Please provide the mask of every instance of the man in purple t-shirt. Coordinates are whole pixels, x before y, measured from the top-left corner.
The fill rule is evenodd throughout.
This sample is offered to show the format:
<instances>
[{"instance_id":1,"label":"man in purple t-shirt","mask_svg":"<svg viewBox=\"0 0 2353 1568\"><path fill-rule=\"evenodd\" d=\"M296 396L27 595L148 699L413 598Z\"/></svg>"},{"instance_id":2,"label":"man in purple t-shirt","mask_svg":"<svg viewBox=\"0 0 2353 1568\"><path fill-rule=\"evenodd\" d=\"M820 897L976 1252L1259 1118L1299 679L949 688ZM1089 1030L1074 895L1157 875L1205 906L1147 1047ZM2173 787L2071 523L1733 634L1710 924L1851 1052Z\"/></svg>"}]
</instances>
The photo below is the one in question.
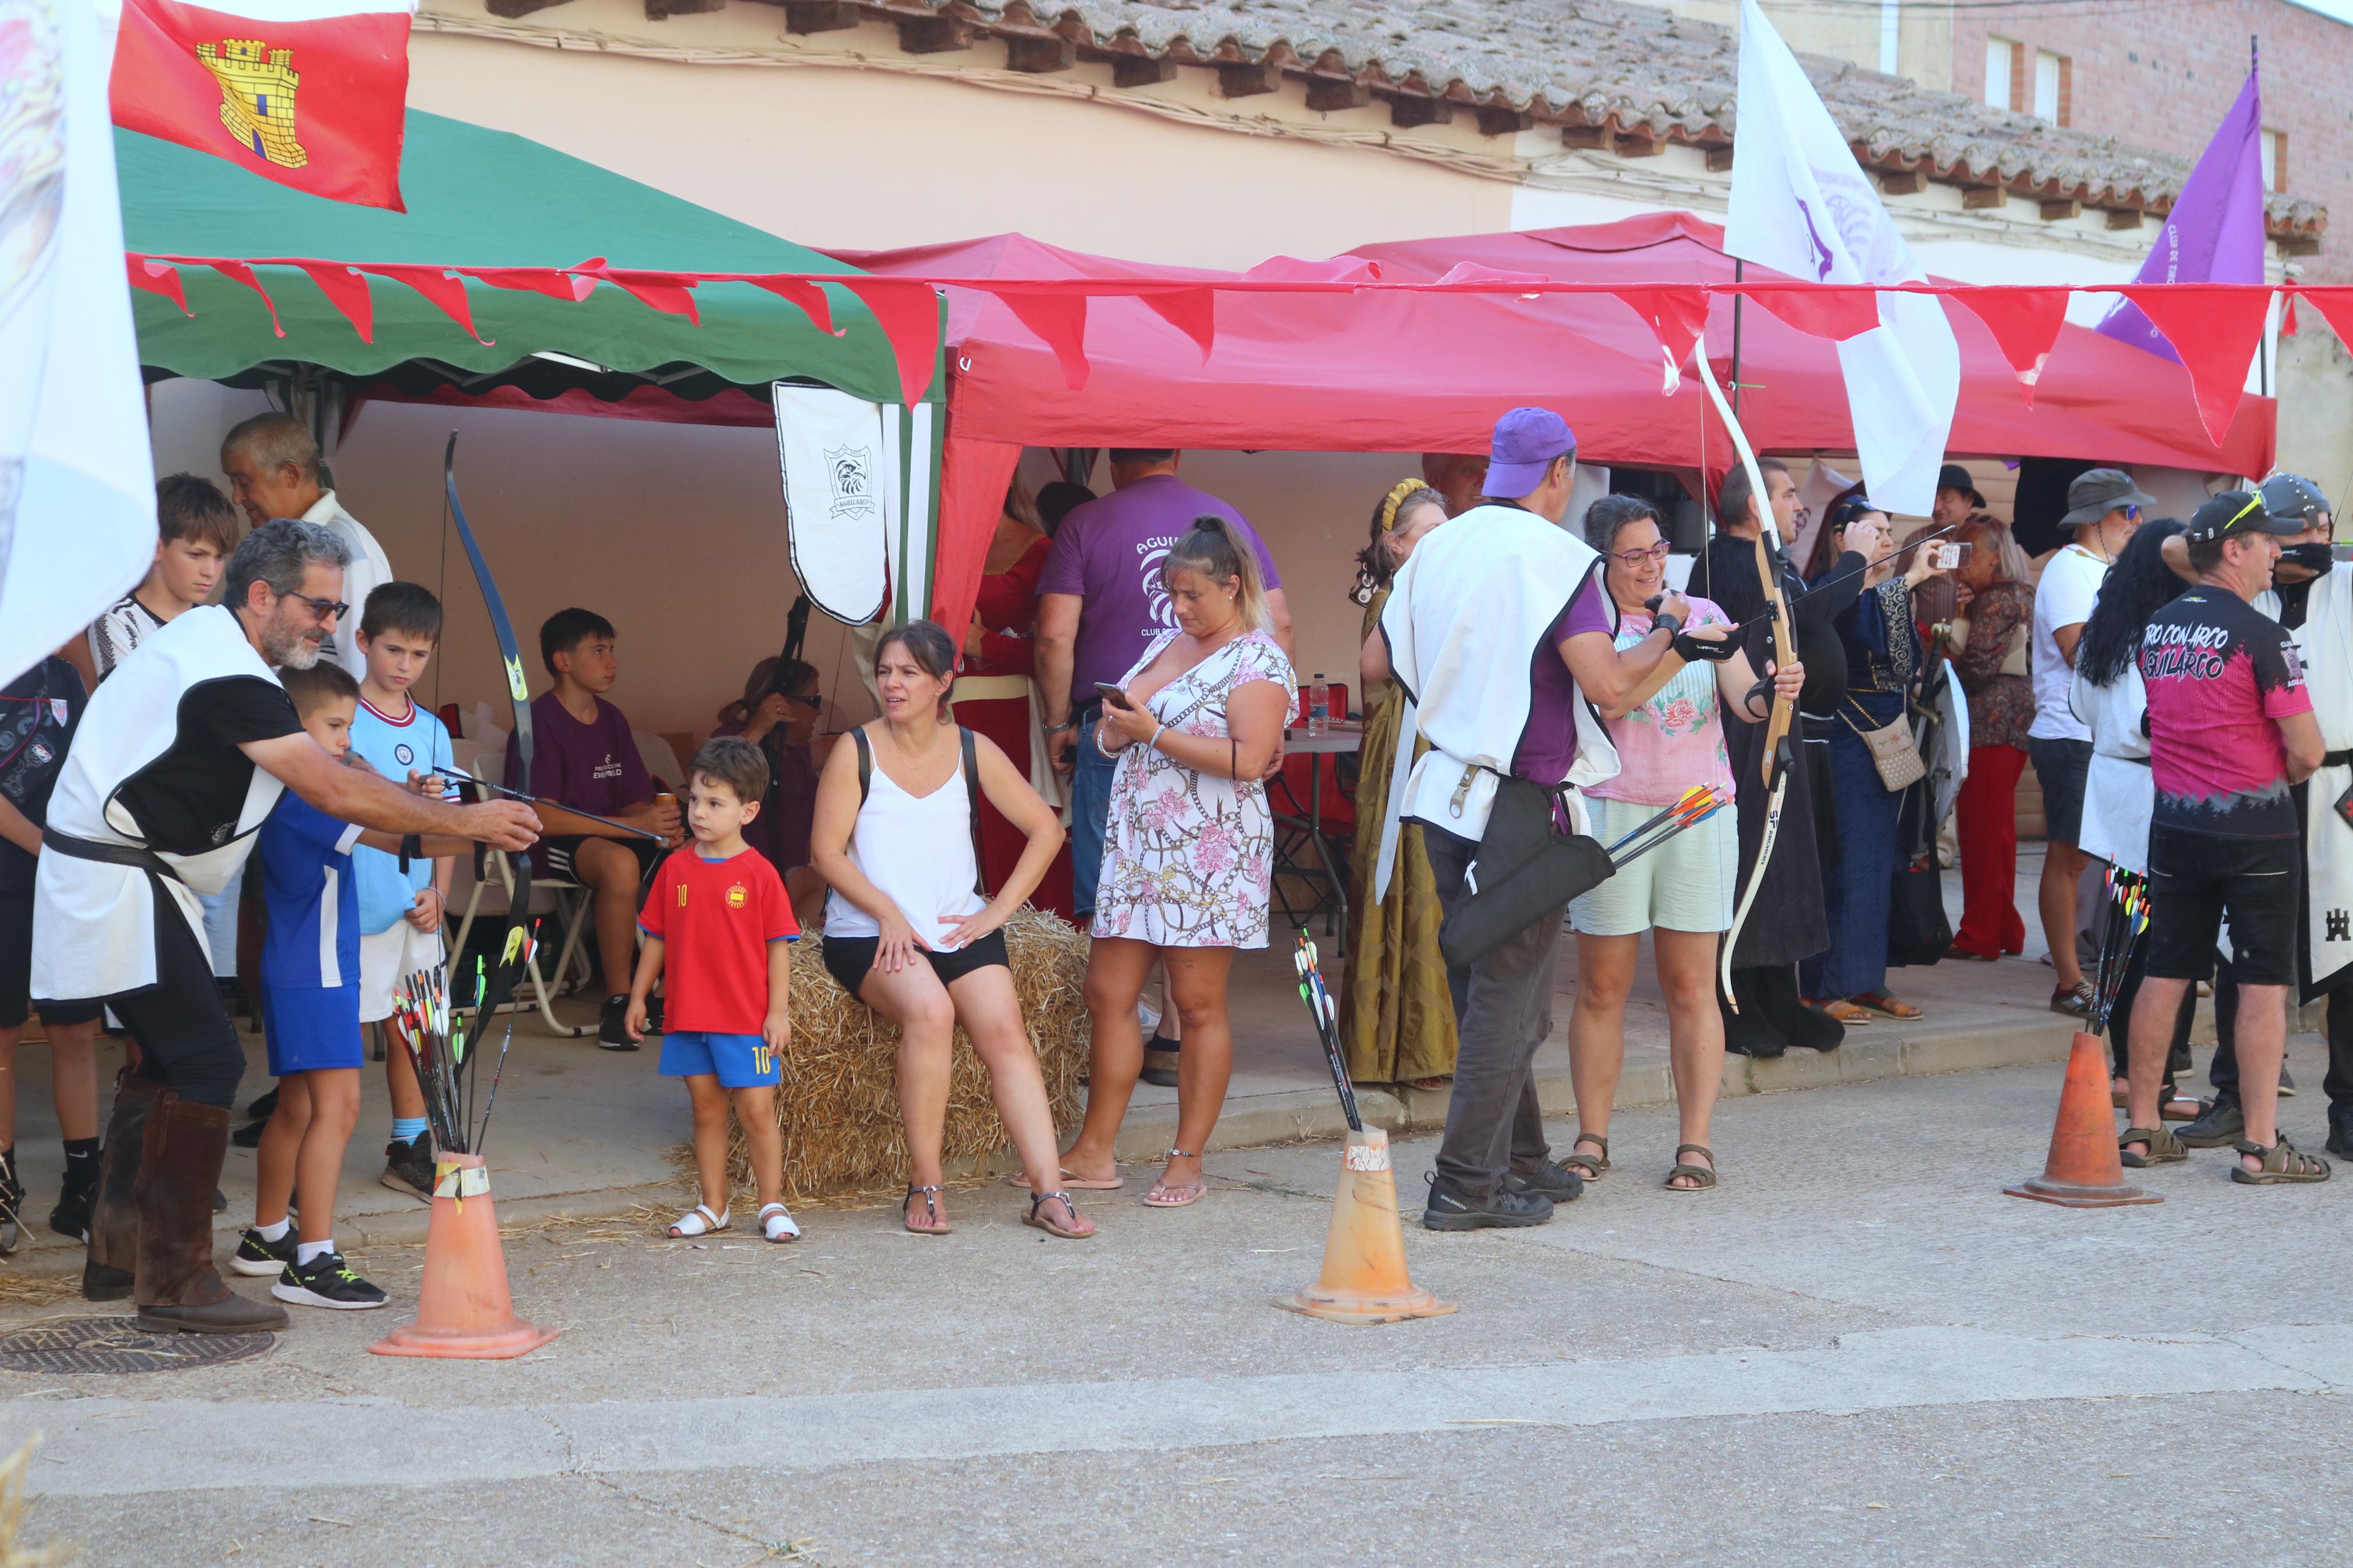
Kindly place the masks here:
<instances>
[{"instance_id":1,"label":"man in purple t-shirt","mask_svg":"<svg viewBox=\"0 0 2353 1568\"><path fill-rule=\"evenodd\" d=\"M520 750L509 745L504 782L539 796L543 838L533 851L536 873L576 881L593 894L597 945L607 993L600 1018L599 1045L612 1050L637 1050L626 1028L627 992L634 963L638 891L646 871L665 849L650 839L623 834L575 812L586 813L674 837L681 821L676 805L659 805L626 716L602 697L617 680L615 629L604 617L583 608L567 608L550 617L541 629L542 659L554 684L530 704L534 748L529 784L520 779Z\"/></svg>"},{"instance_id":2,"label":"man in purple t-shirt","mask_svg":"<svg viewBox=\"0 0 2353 1568\"><path fill-rule=\"evenodd\" d=\"M1071 837L1075 912L1082 918L1092 914L1103 853L1111 781L1116 765L1092 744L1099 703L1096 683L1120 684L1158 635L1176 626L1159 570L1168 549L1205 514L1221 516L1255 550L1263 574L1275 637L1288 655L1293 647L1292 624L1275 563L1238 510L1176 478L1180 454L1176 450L1113 448L1109 454L1114 492L1072 510L1058 532L1040 577L1035 675L1045 703L1047 742L1059 769L1072 775Z\"/></svg>"}]
</instances>

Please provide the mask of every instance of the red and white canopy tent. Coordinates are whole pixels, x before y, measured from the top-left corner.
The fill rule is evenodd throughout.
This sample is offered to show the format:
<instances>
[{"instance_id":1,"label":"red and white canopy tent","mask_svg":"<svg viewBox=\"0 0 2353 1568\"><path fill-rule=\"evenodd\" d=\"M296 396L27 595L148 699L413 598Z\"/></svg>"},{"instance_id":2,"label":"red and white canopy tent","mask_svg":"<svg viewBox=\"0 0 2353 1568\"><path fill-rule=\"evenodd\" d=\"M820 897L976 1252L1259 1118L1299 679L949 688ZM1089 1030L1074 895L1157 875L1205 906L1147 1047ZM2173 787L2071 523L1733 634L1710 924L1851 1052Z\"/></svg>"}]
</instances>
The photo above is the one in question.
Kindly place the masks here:
<instances>
[{"instance_id":1,"label":"red and white canopy tent","mask_svg":"<svg viewBox=\"0 0 2353 1568\"><path fill-rule=\"evenodd\" d=\"M1333 451L1482 450L1498 413L1535 403L1562 413L1593 461L1725 472L1731 444L1688 379L1667 390L1667 357L1682 358L1703 318L1712 363L1727 382L1735 292L1748 298L1742 326L1743 424L1760 451L1852 450L1854 442L1834 342L1875 322L1867 289L1811 285L1752 268L1737 282L1718 226L1673 212L1608 225L1371 245L1330 262L1271 261L1245 275L1142 265L1072 252L1015 235L884 252L833 253L874 275L947 282L949 406L934 615L951 626L967 620L1002 497L1022 447L1118 446ZM2276 406L2241 391L2269 302L2263 289L2170 285L2150 313L2181 348L2189 370L2063 321L2069 289L1941 285L1961 351L1964 377L1949 448L1956 457L2077 457L2254 475L2269 470ZM1515 295L1497 285L1524 280L1546 291ZM2332 319L2344 304L2315 294Z\"/></svg>"}]
</instances>

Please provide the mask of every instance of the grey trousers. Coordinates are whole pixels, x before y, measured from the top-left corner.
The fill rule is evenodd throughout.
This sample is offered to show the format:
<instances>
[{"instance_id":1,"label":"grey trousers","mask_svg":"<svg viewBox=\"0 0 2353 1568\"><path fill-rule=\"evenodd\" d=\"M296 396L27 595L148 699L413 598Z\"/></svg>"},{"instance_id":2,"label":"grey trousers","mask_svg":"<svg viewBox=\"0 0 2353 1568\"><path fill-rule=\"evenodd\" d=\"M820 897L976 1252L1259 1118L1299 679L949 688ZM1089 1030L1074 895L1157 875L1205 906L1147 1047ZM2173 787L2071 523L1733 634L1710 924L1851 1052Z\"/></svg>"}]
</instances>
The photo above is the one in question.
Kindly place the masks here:
<instances>
[{"instance_id":1,"label":"grey trousers","mask_svg":"<svg viewBox=\"0 0 2353 1568\"><path fill-rule=\"evenodd\" d=\"M1445 1131L1436 1162L1438 1179L1458 1196L1472 1202L1491 1196L1509 1169L1534 1170L1548 1154L1532 1068L1534 1055L1549 1033L1556 953L1567 900L1469 966L1449 966L1448 977L1461 1043ZM1434 873L1441 910L1450 914L1469 894L1464 874L1477 852L1476 843L1423 824L1423 846Z\"/></svg>"}]
</instances>

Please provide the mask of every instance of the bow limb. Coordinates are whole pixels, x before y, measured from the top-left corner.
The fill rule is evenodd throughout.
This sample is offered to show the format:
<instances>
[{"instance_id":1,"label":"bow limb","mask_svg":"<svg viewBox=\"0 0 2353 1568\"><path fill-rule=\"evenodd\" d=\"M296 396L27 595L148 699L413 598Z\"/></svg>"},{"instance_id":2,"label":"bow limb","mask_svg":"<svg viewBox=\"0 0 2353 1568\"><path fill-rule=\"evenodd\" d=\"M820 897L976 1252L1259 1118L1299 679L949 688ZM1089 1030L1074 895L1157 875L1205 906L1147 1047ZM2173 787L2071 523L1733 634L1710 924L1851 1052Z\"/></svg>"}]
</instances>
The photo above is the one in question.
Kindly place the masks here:
<instances>
[{"instance_id":1,"label":"bow limb","mask_svg":"<svg viewBox=\"0 0 2353 1568\"><path fill-rule=\"evenodd\" d=\"M1760 585L1770 608L1770 633L1775 668L1786 668L1791 661L1792 626L1782 577L1783 547L1762 473L1751 444L1712 373L1703 338L1694 345L1693 360L1705 391L1732 439L1748 479L1753 508L1759 525L1754 544ZM1767 819L1756 859L1722 946L1721 982L1725 1003L1737 1014L1730 976L1736 942L1763 880L1775 843L1792 761L1788 738L1794 703L1777 693L1770 707L1761 753L1761 781L1769 791Z\"/></svg>"},{"instance_id":2,"label":"bow limb","mask_svg":"<svg viewBox=\"0 0 2353 1568\"><path fill-rule=\"evenodd\" d=\"M527 793L533 783L533 739L529 692L519 644L497 585L461 505L454 468L458 434L453 431L445 452L445 493L450 516L475 574L502 662L513 723L511 743L516 750L519 786ZM528 851L509 853L511 879L506 938L483 988L477 1016L486 1018L508 1000L522 969L531 891L532 864Z\"/></svg>"}]
</instances>

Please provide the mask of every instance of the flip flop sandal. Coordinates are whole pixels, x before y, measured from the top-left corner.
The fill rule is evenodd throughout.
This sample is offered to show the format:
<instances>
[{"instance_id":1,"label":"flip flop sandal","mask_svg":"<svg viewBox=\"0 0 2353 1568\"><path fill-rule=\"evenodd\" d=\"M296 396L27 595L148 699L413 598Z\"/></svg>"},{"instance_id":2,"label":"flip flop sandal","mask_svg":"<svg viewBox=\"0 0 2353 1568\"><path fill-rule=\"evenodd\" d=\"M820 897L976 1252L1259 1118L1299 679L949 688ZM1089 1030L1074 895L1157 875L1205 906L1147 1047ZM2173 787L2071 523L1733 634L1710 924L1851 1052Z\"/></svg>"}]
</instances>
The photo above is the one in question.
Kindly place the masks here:
<instances>
[{"instance_id":1,"label":"flip flop sandal","mask_svg":"<svg viewBox=\"0 0 2353 1568\"><path fill-rule=\"evenodd\" d=\"M2189 1159L2188 1151L2170 1130L2161 1125L2155 1128L2127 1128L2119 1137L2119 1159L2124 1166L2137 1169L2185 1162ZM2147 1153L2136 1153L2126 1146L2136 1142L2147 1144Z\"/></svg>"},{"instance_id":2,"label":"flip flop sandal","mask_svg":"<svg viewBox=\"0 0 2353 1568\"><path fill-rule=\"evenodd\" d=\"M797 1239L802 1232L783 1203L772 1203L760 1207L758 1217L760 1227L765 1239L772 1243L786 1243Z\"/></svg>"},{"instance_id":3,"label":"flip flop sandal","mask_svg":"<svg viewBox=\"0 0 2353 1568\"><path fill-rule=\"evenodd\" d=\"M1169 1184L1164 1177L1155 1183L1142 1201L1145 1206L1159 1208L1174 1208L1190 1205L1207 1195L1208 1188L1205 1181L1174 1184ZM1180 1157L1198 1158L1198 1154L1173 1148L1166 1152L1164 1160Z\"/></svg>"},{"instance_id":4,"label":"flip flop sandal","mask_svg":"<svg viewBox=\"0 0 2353 1568\"><path fill-rule=\"evenodd\" d=\"M1084 1239L1094 1234L1092 1230L1078 1230L1063 1225L1043 1211L1042 1205L1058 1200L1073 1220L1079 1217L1068 1192L1052 1192L1033 1196L1022 1223L1059 1237L1069 1239Z\"/></svg>"},{"instance_id":5,"label":"flip flop sandal","mask_svg":"<svg viewBox=\"0 0 2353 1568\"><path fill-rule=\"evenodd\" d=\"M1580 1132L1573 1142L1572 1152L1558 1163L1565 1168L1574 1170L1586 1181L1591 1182L1611 1168L1608 1137ZM1577 1152L1575 1146L1580 1144L1596 1144L1601 1152L1598 1157Z\"/></svg>"},{"instance_id":6,"label":"flip flop sandal","mask_svg":"<svg viewBox=\"0 0 2353 1568\"><path fill-rule=\"evenodd\" d=\"M939 1212L938 1196L943 1189L938 1185L915 1185L910 1184L902 1200L902 1225L909 1233L924 1236L945 1236L952 1232L953 1226L942 1218ZM911 1205L919 1196L923 1200L931 1225L918 1226L912 1215Z\"/></svg>"},{"instance_id":7,"label":"flip flop sandal","mask_svg":"<svg viewBox=\"0 0 2353 1568\"><path fill-rule=\"evenodd\" d=\"M700 1203L669 1226L668 1234L670 1238L688 1239L728 1230L730 1225L730 1211L723 1208L715 1214L705 1205Z\"/></svg>"},{"instance_id":8,"label":"flip flop sandal","mask_svg":"<svg viewBox=\"0 0 2353 1568\"><path fill-rule=\"evenodd\" d=\"M1715 1157L1711 1149L1693 1142L1677 1145L1678 1163L1671 1168L1664 1184L1666 1190L1673 1192L1700 1192L1714 1189L1717 1184L1717 1173L1713 1167ZM1694 1152L1707 1158L1710 1163L1707 1167L1683 1162L1679 1157ZM1676 1179L1684 1176L1694 1178L1694 1184L1687 1187L1674 1185Z\"/></svg>"},{"instance_id":9,"label":"flip flop sandal","mask_svg":"<svg viewBox=\"0 0 2353 1568\"><path fill-rule=\"evenodd\" d=\"M1899 1020L1912 1020L1921 1018L1924 1015L1920 1008L1893 997L1883 989L1850 997L1852 1004Z\"/></svg>"},{"instance_id":10,"label":"flip flop sandal","mask_svg":"<svg viewBox=\"0 0 2353 1568\"><path fill-rule=\"evenodd\" d=\"M1865 1026L1873 1021L1871 1015L1861 1007L1845 999L1834 999L1827 1001L1806 1002L1804 1005L1813 1011L1848 1027Z\"/></svg>"},{"instance_id":11,"label":"flip flop sandal","mask_svg":"<svg viewBox=\"0 0 2353 1568\"><path fill-rule=\"evenodd\" d=\"M2255 1155L2262 1161L2263 1169L2250 1172L2242 1164L2234 1163L2231 1174L2232 1181L2245 1184L2278 1184L2319 1183L2328 1179L2331 1168L2327 1161L2301 1153L2283 1136L2277 1143L2267 1148L2251 1141L2242 1141L2234 1146L2240 1156Z\"/></svg>"},{"instance_id":12,"label":"flip flop sandal","mask_svg":"<svg viewBox=\"0 0 2353 1568\"><path fill-rule=\"evenodd\" d=\"M1118 1191L1124 1186L1124 1177L1116 1176L1107 1180L1090 1179L1078 1176L1066 1167L1059 1167L1059 1174L1065 1187L1071 1190ZM1006 1185L1016 1190L1031 1191L1030 1184L1026 1172L1018 1172L1007 1178Z\"/></svg>"}]
</instances>

